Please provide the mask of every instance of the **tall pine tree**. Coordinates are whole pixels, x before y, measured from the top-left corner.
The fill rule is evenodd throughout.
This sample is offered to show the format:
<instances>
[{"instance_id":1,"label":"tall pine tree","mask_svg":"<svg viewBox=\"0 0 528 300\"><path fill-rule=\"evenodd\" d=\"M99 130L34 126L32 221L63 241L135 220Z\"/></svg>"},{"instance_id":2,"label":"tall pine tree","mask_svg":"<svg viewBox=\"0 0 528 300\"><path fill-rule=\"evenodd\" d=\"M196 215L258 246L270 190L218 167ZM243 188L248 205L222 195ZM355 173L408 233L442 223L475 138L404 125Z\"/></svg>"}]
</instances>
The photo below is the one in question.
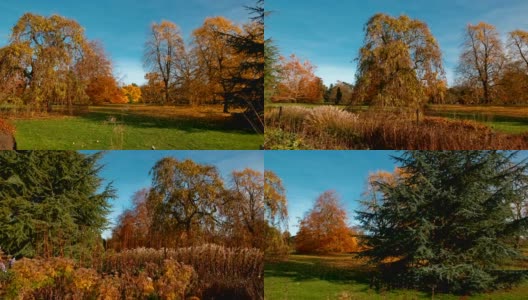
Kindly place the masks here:
<instances>
[{"instance_id":1,"label":"tall pine tree","mask_svg":"<svg viewBox=\"0 0 528 300\"><path fill-rule=\"evenodd\" d=\"M15 256L36 257L64 256L84 258L88 256L101 240L101 233L107 224L106 216L109 211L108 200L114 196L114 189L109 185L101 189L102 181L98 174L101 168L98 162L102 154L86 155L69 151L32 151L22 152L6 151L0 153L0 246L4 252Z\"/></svg>"},{"instance_id":2,"label":"tall pine tree","mask_svg":"<svg viewBox=\"0 0 528 300\"><path fill-rule=\"evenodd\" d=\"M383 196L381 201L365 203L365 209L357 212L363 229L368 233L363 242L367 250L362 254L379 267L382 282L394 286L460 293L470 293L496 288L505 277L509 284L515 279L499 271L504 262L522 256L515 246L518 237L526 234L528 220L526 216L514 218L513 204L526 195L528 188L528 164L516 158L516 153L497 151L458 151L436 152L409 151L394 159L399 163L404 175L398 177L395 183L375 183Z\"/></svg>"}]
</instances>

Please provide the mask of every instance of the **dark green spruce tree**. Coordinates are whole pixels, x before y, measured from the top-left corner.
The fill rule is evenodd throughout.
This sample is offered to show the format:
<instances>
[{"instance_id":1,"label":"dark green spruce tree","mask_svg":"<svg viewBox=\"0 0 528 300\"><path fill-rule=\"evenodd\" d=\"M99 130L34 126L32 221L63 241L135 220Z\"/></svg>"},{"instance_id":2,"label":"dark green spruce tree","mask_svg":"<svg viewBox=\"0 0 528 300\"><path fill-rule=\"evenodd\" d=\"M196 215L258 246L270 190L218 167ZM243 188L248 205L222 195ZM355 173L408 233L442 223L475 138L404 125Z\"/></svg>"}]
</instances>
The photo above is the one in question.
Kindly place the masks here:
<instances>
[{"instance_id":1,"label":"dark green spruce tree","mask_svg":"<svg viewBox=\"0 0 528 300\"><path fill-rule=\"evenodd\" d=\"M101 233L107 224L106 216L109 211L108 200L114 197L114 191L111 185L102 188L102 180L98 174L101 168L99 161L101 154L87 155L71 151L1 151L0 156L0 247L5 253L19 257L36 257L65 256L79 258L88 257L93 249L101 245Z\"/></svg>"},{"instance_id":2,"label":"dark green spruce tree","mask_svg":"<svg viewBox=\"0 0 528 300\"><path fill-rule=\"evenodd\" d=\"M362 253L379 269L378 283L391 287L419 288L434 291L468 294L499 288L504 284L513 284L518 278L515 273L505 271L503 266L509 261L523 258L516 246L519 237L526 236L528 220L526 216L515 216L513 205L528 194L528 164L514 153L501 151L449 151L443 152L409 151L395 158L403 171L394 184L378 182L374 184L382 196L381 201L364 203L366 207L357 213L365 233L364 244L367 250Z\"/></svg>"},{"instance_id":3,"label":"dark green spruce tree","mask_svg":"<svg viewBox=\"0 0 528 300\"><path fill-rule=\"evenodd\" d=\"M227 85L236 87L231 94L227 95L233 105L244 107L245 109L244 115L246 119L252 126L255 131L263 134L264 126L264 71L265 67L264 42L264 21L265 13L263 0L257 0L254 7L247 7L251 16L252 22L244 26L244 33L236 35L223 34L231 46L239 53L244 55L245 59L240 65L233 76L225 79Z\"/></svg>"}]
</instances>

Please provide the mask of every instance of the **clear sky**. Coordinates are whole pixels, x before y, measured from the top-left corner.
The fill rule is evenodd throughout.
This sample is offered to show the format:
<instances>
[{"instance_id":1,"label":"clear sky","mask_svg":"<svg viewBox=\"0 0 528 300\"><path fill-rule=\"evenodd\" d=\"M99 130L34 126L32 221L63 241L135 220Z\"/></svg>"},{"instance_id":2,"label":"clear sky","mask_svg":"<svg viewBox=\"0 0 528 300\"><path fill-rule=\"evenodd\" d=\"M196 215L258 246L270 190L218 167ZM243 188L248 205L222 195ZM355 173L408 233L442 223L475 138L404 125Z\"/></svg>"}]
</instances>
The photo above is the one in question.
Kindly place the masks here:
<instances>
[{"instance_id":1,"label":"clear sky","mask_svg":"<svg viewBox=\"0 0 528 300\"><path fill-rule=\"evenodd\" d=\"M350 226L354 224L354 212L357 208L369 174L378 170L393 171L396 165L390 156L398 156L399 152L391 151L265 151L265 168L277 174L282 180L287 194L289 218L289 230L294 236L298 230L298 221L312 206L316 198L326 190L335 190L338 194L348 213Z\"/></svg>"},{"instance_id":2,"label":"clear sky","mask_svg":"<svg viewBox=\"0 0 528 300\"><path fill-rule=\"evenodd\" d=\"M406 14L413 18L417 18L426 22L437 39L444 54L444 63L449 83L452 83L462 41L464 28L469 23L487 22L495 25L502 36L515 29L528 30L528 1L524 0L359 0L266 0L266 9L273 12L266 22L266 36L275 40L283 55L295 53L302 58L308 59L318 67L317 75L321 77L327 85L338 80L354 83L355 79L355 61L364 37L363 27L370 17L379 12L387 13L395 16Z\"/></svg>"},{"instance_id":3,"label":"clear sky","mask_svg":"<svg viewBox=\"0 0 528 300\"><path fill-rule=\"evenodd\" d=\"M212 164L216 166L227 184L228 182L230 173L234 170L241 170L247 167L263 172L264 168L264 155L262 151L107 151L101 160L101 162L104 166L99 175L106 180L103 187L111 181L117 192L118 197L110 202L112 208L112 212L109 217L112 226L121 212L131 207L133 194L140 189L150 187L151 179L149 172L156 162L164 157L171 156L181 160L187 159L191 159L199 163ZM111 233L111 228L103 233L103 237L109 237ZM81 153L94 153L94 151L81 151Z\"/></svg>"},{"instance_id":4,"label":"clear sky","mask_svg":"<svg viewBox=\"0 0 528 300\"><path fill-rule=\"evenodd\" d=\"M244 7L253 5L254 1L250 0L108 0L92 0L88 1L66 0L0 0L0 47L6 44L12 28L20 17L27 12L44 15L58 14L78 21L85 29L88 39L101 41L107 53L114 63L114 70L116 77L126 83L143 83L145 73L142 66L143 47L145 42L150 24L164 19L169 20L179 25L186 41L190 43L190 37L193 30L201 26L206 17L217 16L224 16L239 24L246 23L248 15Z\"/></svg>"},{"instance_id":5,"label":"clear sky","mask_svg":"<svg viewBox=\"0 0 528 300\"><path fill-rule=\"evenodd\" d=\"M289 230L292 235L297 234L299 221L312 206L316 198L326 190L335 190L339 196L349 216L349 225L357 225L354 212L359 208L359 201L366 186L368 174L381 170L393 172L397 165L392 157L401 155L402 151L366 151L265 151L265 168L277 174L282 180L285 188L288 202L289 224ZM521 151L515 156L514 161L528 160L528 151Z\"/></svg>"}]
</instances>

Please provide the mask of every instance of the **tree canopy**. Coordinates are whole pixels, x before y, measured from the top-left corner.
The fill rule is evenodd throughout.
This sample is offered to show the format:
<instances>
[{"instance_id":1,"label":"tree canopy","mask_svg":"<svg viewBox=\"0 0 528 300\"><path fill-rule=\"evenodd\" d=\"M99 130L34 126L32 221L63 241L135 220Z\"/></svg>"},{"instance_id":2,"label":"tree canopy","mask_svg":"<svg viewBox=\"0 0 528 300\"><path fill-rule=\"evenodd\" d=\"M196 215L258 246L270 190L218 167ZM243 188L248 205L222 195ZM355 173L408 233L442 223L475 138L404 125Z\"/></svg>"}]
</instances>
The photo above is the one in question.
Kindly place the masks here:
<instances>
[{"instance_id":1,"label":"tree canopy","mask_svg":"<svg viewBox=\"0 0 528 300\"><path fill-rule=\"evenodd\" d=\"M362 254L379 267L380 277L385 283L394 286L429 289L446 292L467 293L485 291L499 286L504 281L513 281L513 276L502 276L498 267L507 260L523 256L515 246L518 237L527 234L528 216L514 216L513 206L521 200L525 201L528 188L528 165L526 160L519 161L514 153L499 151L453 151L441 152L409 151L395 158L406 176L397 176L393 179L372 182L382 196L374 201L368 201L366 207L356 213L367 236L363 238L365 250Z\"/></svg>"},{"instance_id":2,"label":"tree canopy","mask_svg":"<svg viewBox=\"0 0 528 300\"><path fill-rule=\"evenodd\" d=\"M301 221L299 231L295 239L296 250L301 253L341 253L350 252L358 250L356 238L352 236L353 232L347 223L348 219L346 211L343 207L334 191L326 191L315 200L313 207L305 216Z\"/></svg>"},{"instance_id":3,"label":"tree canopy","mask_svg":"<svg viewBox=\"0 0 528 300\"><path fill-rule=\"evenodd\" d=\"M445 79L441 52L437 42L425 22L404 16L394 17L384 14L376 14L365 24L365 38L363 47L359 50L356 90L355 95L358 101L383 106L394 106L414 108L418 108L432 97L438 97L440 92L438 88Z\"/></svg>"}]
</instances>

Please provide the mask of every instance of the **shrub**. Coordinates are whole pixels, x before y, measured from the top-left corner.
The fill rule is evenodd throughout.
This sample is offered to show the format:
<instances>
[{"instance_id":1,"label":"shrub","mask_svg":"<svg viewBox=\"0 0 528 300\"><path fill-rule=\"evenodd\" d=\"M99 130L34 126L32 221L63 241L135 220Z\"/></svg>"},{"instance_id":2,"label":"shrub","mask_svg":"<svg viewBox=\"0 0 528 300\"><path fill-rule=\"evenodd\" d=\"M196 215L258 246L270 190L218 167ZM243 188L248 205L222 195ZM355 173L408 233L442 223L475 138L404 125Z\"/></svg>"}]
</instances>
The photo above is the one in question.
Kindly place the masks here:
<instances>
[{"instance_id":1,"label":"shrub","mask_svg":"<svg viewBox=\"0 0 528 300\"><path fill-rule=\"evenodd\" d=\"M271 128L265 129L265 145L267 145L267 149L272 150L295 150L303 149L307 146L304 144L302 139L298 138L296 134L292 132L288 132L281 129Z\"/></svg>"},{"instance_id":2,"label":"shrub","mask_svg":"<svg viewBox=\"0 0 528 300\"><path fill-rule=\"evenodd\" d=\"M44 299L48 300L61 299L70 299L74 300L89 299L142 299L151 297L171 300L184 299L194 273L192 267L182 264L171 259L163 260L161 264L147 264L144 269L125 270L121 273L111 275L98 273L95 269L76 268L74 261L62 258L52 258L50 259L23 259L17 262L11 270L13 275L6 285L7 299Z\"/></svg>"},{"instance_id":3,"label":"shrub","mask_svg":"<svg viewBox=\"0 0 528 300\"><path fill-rule=\"evenodd\" d=\"M355 123L358 119L358 116L354 114L341 109L334 106L321 106L315 108L310 111L305 120L306 126L316 131L321 132L327 132L333 134L339 135L339 133L343 131L345 132L354 127Z\"/></svg>"}]
</instances>

